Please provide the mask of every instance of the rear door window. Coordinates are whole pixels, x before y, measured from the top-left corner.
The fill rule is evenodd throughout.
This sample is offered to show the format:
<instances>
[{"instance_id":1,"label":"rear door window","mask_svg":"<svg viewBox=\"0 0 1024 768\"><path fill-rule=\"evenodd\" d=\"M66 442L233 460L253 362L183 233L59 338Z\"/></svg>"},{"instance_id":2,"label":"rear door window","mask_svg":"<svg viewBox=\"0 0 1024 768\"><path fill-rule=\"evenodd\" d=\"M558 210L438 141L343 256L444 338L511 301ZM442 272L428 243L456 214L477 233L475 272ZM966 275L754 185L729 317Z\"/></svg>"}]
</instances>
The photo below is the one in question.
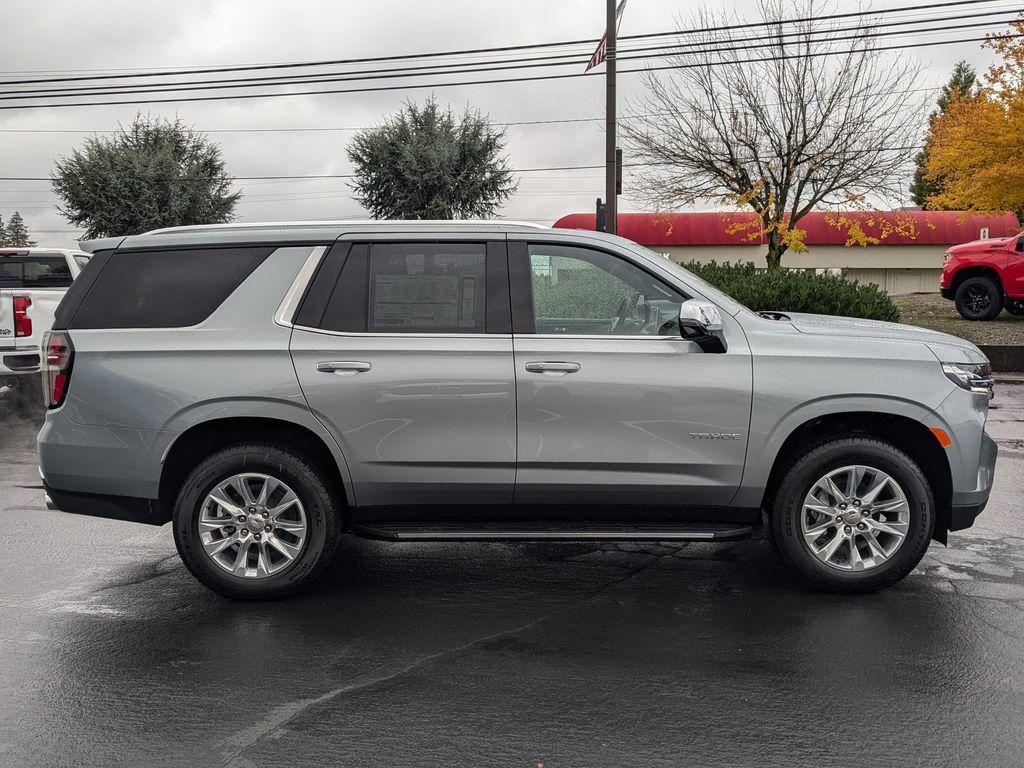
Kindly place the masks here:
<instances>
[{"instance_id":1,"label":"rear door window","mask_svg":"<svg viewBox=\"0 0 1024 768\"><path fill-rule=\"evenodd\" d=\"M486 249L483 244L403 244L377 244L372 249L369 267L368 298L369 308L367 328L370 333L485 333L486 327Z\"/></svg>"},{"instance_id":2,"label":"rear door window","mask_svg":"<svg viewBox=\"0 0 1024 768\"><path fill-rule=\"evenodd\" d=\"M66 259L63 255L31 254L23 256L10 256L0 255L0 288L66 288L72 284L72 275Z\"/></svg>"},{"instance_id":3,"label":"rear door window","mask_svg":"<svg viewBox=\"0 0 1024 768\"><path fill-rule=\"evenodd\" d=\"M339 332L386 334L465 334L508 333L510 329L507 266L504 243L426 242L354 244L351 249L335 247L322 265L296 318L298 325ZM324 290L327 281L334 286L329 292Z\"/></svg>"},{"instance_id":4,"label":"rear door window","mask_svg":"<svg viewBox=\"0 0 1024 768\"><path fill-rule=\"evenodd\" d=\"M208 318L223 302L273 251L272 247L254 248L215 248L159 251L117 251L107 259L68 325L72 329L163 328L193 326Z\"/></svg>"}]
</instances>

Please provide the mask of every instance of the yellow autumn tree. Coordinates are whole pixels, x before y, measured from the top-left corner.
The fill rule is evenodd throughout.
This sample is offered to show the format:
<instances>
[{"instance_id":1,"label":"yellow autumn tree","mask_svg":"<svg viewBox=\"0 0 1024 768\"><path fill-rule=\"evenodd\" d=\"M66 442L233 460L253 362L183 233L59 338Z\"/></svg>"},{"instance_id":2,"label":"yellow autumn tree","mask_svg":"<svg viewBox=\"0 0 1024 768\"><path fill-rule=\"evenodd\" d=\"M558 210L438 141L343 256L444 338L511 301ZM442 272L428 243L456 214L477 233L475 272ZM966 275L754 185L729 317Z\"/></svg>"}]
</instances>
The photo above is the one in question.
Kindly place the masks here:
<instances>
[{"instance_id":1,"label":"yellow autumn tree","mask_svg":"<svg viewBox=\"0 0 1024 768\"><path fill-rule=\"evenodd\" d=\"M940 191L928 198L928 207L988 212L1014 211L1019 220L1024 220L1024 36L1024 13L1011 24L1012 31L989 37L983 45L995 51L998 58L986 73L982 87L977 97L954 99L945 113L938 116L933 124L926 171L929 178L942 180Z\"/></svg>"}]
</instances>

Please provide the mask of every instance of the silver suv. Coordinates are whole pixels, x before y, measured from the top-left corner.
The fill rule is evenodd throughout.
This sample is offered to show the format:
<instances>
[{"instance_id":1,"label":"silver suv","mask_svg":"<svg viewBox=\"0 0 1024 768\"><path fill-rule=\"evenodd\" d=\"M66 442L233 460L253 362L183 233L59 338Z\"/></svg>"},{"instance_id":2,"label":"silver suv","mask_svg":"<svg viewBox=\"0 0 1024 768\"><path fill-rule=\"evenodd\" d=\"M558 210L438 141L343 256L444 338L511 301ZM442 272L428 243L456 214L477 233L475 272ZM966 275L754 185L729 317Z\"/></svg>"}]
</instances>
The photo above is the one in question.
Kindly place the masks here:
<instances>
[{"instance_id":1,"label":"silver suv","mask_svg":"<svg viewBox=\"0 0 1024 768\"><path fill-rule=\"evenodd\" d=\"M194 576L216 592L245 600L279 596L307 587L326 567L342 533L395 541L601 540L732 540L764 534L787 565L814 588L861 593L894 584L915 567L931 541L971 525L990 495L997 447L984 431L992 385L988 361L974 345L952 336L897 324L774 312L756 314L672 262L627 240L601 234L495 222L310 222L179 228L83 244L95 256L61 302L46 347L45 387L49 408L37 445L48 505L55 510L172 526L179 553Z\"/></svg>"}]
</instances>

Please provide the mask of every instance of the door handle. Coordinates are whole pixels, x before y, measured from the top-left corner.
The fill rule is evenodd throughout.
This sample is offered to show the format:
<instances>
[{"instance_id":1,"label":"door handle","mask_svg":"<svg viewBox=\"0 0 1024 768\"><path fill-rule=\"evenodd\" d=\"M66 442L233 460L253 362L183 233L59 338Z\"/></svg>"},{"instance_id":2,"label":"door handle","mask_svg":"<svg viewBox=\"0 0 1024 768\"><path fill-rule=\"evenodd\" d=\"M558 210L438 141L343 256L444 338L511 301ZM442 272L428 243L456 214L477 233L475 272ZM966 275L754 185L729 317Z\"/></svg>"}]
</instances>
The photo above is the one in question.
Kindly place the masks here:
<instances>
[{"instance_id":1,"label":"door handle","mask_svg":"<svg viewBox=\"0 0 1024 768\"><path fill-rule=\"evenodd\" d=\"M536 373L545 373L559 375L564 375L580 371L580 364L573 362L545 361L539 361L537 362L530 362L526 364L525 368L527 372Z\"/></svg>"},{"instance_id":2,"label":"door handle","mask_svg":"<svg viewBox=\"0 0 1024 768\"><path fill-rule=\"evenodd\" d=\"M326 373L334 373L338 375L352 375L363 372L370 371L372 367L371 363L362 361L325 361L316 364L316 371Z\"/></svg>"}]
</instances>

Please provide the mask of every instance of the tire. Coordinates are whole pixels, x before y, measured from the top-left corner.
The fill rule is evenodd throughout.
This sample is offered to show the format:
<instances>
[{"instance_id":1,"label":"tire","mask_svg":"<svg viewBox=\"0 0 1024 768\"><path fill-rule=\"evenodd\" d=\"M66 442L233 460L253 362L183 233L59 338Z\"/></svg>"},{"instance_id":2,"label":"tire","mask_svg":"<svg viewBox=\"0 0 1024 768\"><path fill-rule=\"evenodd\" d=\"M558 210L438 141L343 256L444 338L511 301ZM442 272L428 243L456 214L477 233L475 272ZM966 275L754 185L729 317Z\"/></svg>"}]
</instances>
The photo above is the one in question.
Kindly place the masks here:
<instances>
[{"instance_id":1,"label":"tire","mask_svg":"<svg viewBox=\"0 0 1024 768\"><path fill-rule=\"evenodd\" d=\"M873 592L895 584L913 570L928 548L935 524L935 505L933 493L923 472L909 456L891 444L875 438L856 437L835 439L815 447L792 464L780 484L770 516L771 533L782 561L810 587L823 591L849 594ZM855 537L857 553L852 552L850 543L842 544L833 556L837 562L826 563L815 554L801 526L823 525L829 516L804 509L805 500L815 488L818 480L837 470L844 476L850 466L867 467L875 473L864 472L861 488L866 488L883 474L896 484L887 484L877 498L887 500L875 503L880 508L887 505L906 510L907 522L894 522L903 511L892 513L892 524L885 513L878 513L853 525L831 523L836 537L846 530ZM875 552L864 538L869 532L876 543L893 544L899 538L873 528L881 522L892 528L905 526L905 535L886 558L876 563ZM830 530L825 530L817 541L826 551L832 540ZM865 567L867 560L860 552L865 552L874 564ZM863 570L855 570L854 559L859 559ZM869 495L859 491L855 495L867 499ZM869 529L864 533L857 533L860 526ZM835 511L842 514L836 502Z\"/></svg>"},{"instance_id":2,"label":"tire","mask_svg":"<svg viewBox=\"0 0 1024 768\"><path fill-rule=\"evenodd\" d=\"M1018 316L1024 315L1024 300L1018 300L1014 301L1007 301L1004 308L1006 309L1008 313Z\"/></svg>"},{"instance_id":3,"label":"tire","mask_svg":"<svg viewBox=\"0 0 1024 768\"><path fill-rule=\"evenodd\" d=\"M274 599L296 594L312 584L332 560L342 532L340 508L325 471L307 457L291 449L256 443L245 443L221 450L202 460L181 485L173 510L174 538L179 553L188 570L206 587L226 597L242 600ZM263 490L259 478L269 477L278 484L265 486L278 489L260 506L232 510L209 499L216 488L220 497L235 505L241 500L238 477L243 475L252 499ZM207 553L233 535L236 542L215 555ZM277 503L286 508L277 518L267 517ZM247 524L236 524L238 510L246 514ZM234 573L227 570L232 559L242 563ZM259 514L248 515L250 509L268 510L262 521ZM204 545L203 536L220 537ZM262 526L265 521L274 530L269 533ZM296 502L281 489L292 491ZM238 557L245 543L247 555ZM225 484L234 483L225 491Z\"/></svg>"},{"instance_id":4,"label":"tire","mask_svg":"<svg viewBox=\"0 0 1024 768\"><path fill-rule=\"evenodd\" d=\"M988 321L995 319L1003 309L1003 296L1000 286L993 280L987 277L972 277L963 281L957 288L955 294L955 302L956 308L960 315L967 320Z\"/></svg>"}]
</instances>

